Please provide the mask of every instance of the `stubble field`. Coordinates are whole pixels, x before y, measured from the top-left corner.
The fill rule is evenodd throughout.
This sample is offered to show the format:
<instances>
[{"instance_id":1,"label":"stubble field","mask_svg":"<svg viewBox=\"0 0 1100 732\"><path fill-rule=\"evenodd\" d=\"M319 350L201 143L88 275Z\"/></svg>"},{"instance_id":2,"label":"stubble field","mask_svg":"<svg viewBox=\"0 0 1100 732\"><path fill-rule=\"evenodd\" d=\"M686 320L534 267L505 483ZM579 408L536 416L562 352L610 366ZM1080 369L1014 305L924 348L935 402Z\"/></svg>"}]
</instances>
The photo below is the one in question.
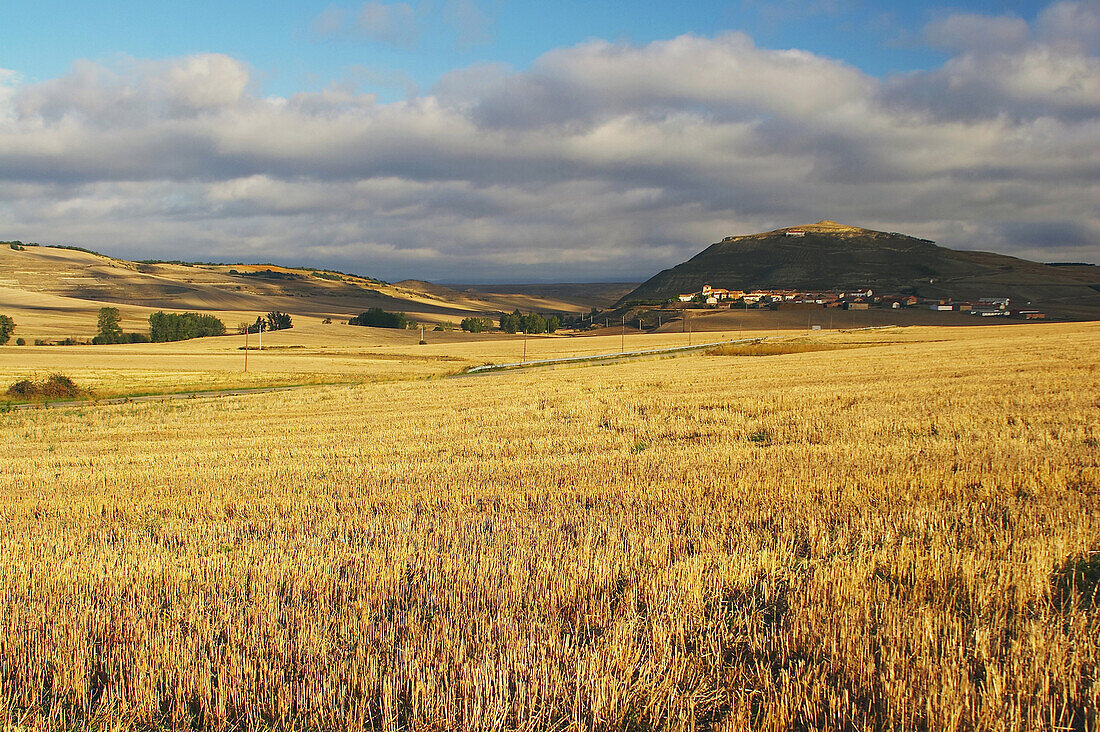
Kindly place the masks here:
<instances>
[{"instance_id":1,"label":"stubble field","mask_svg":"<svg viewBox=\"0 0 1100 732\"><path fill-rule=\"evenodd\" d=\"M36 727L423 729L1097 729L1100 704L1100 326L1080 324L960 329L937 337L900 335L874 346L761 357L705 356L448 380L312 387L300 391L207 401L97 406L0 415L0 722Z\"/></svg>"}]
</instances>

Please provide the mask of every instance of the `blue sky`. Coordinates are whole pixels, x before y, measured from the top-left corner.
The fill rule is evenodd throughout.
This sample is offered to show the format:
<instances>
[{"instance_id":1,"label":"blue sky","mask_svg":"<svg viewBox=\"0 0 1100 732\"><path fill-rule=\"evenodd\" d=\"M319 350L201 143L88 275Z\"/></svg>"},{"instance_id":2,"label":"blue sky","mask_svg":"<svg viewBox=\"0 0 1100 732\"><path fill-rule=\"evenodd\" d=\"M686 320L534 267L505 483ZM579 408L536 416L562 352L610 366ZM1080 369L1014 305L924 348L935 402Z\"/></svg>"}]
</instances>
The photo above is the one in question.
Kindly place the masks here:
<instances>
[{"instance_id":1,"label":"blue sky","mask_svg":"<svg viewBox=\"0 0 1100 732\"><path fill-rule=\"evenodd\" d=\"M1000 251L1040 260L1100 260L1100 0L1037 2L875 3L856 0L749 0L687 3L517 2L506 0L349 0L345 2L73 2L5 0L0 13L0 237L82 244L119 256L274 261L336 267L376 276L481 281L641 279L727 235L828 219L933 238L946 246Z\"/></svg>"}]
</instances>

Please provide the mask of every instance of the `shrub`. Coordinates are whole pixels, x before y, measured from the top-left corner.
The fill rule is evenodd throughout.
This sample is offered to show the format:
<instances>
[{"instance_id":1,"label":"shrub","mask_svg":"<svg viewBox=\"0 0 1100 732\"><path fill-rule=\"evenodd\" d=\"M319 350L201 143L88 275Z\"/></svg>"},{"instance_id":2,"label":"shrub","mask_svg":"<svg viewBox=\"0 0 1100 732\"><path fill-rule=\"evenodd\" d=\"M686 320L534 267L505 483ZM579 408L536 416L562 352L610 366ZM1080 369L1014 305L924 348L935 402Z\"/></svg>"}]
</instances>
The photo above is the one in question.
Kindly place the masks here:
<instances>
[{"instance_id":1,"label":"shrub","mask_svg":"<svg viewBox=\"0 0 1100 732\"><path fill-rule=\"evenodd\" d=\"M18 346L22 346L26 345L26 342L24 338L20 337L16 339L16 345Z\"/></svg>"},{"instance_id":2,"label":"shrub","mask_svg":"<svg viewBox=\"0 0 1100 732\"><path fill-rule=\"evenodd\" d=\"M76 385L70 377L62 374L53 374L44 380L36 381L29 379L23 379L15 382L7 389L7 395L27 399L75 398L87 394L86 390Z\"/></svg>"},{"instance_id":3,"label":"shrub","mask_svg":"<svg viewBox=\"0 0 1100 732\"><path fill-rule=\"evenodd\" d=\"M405 313L393 313L385 311L380 308L371 308L352 318L348 321L350 325L403 329L407 328L409 323Z\"/></svg>"}]
</instances>

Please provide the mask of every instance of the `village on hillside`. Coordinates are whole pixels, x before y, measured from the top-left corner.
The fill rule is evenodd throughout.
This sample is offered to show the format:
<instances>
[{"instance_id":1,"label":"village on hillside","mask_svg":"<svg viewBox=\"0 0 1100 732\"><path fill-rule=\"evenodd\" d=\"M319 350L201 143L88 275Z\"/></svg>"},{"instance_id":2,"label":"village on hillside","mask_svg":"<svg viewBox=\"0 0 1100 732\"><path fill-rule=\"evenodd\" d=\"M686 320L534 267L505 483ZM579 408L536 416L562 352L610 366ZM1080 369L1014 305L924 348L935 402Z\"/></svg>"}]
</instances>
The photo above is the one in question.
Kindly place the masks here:
<instances>
[{"instance_id":1,"label":"village on hillside","mask_svg":"<svg viewBox=\"0 0 1100 732\"><path fill-rule=\"evenodd\" d=\"M669 305L685 309L696 307L711 308L728 308L739 307L778 310L809 310L831 308L850 310L865 310L875 307L894 309L919 308L945 312L966 312L979 317L1011 317L1033 320L1045 318L1045 312L1027 307L1012 307L1008 297L983 298L973 301L937 300L897 294L876 295L871 288L819 291L780 289L761 289L749 291L719 288L706 284L697 292L681 294Z\"/></svg>"}]
</instances>

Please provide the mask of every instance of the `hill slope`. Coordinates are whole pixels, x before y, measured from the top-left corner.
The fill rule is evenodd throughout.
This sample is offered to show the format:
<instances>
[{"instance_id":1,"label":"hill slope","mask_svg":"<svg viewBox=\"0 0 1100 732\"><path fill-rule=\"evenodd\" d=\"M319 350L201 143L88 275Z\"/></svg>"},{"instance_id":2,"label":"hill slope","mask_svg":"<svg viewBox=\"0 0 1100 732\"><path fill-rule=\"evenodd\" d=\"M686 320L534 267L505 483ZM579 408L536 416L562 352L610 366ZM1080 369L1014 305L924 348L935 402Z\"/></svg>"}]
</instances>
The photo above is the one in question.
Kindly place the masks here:
<instances>
[{"instance_id":1,"label":"hill slope","mask_svg":"<svg viewBox=\"0 0 1100 732\"><path fill-rule=\"evenodd\" d=\"M950 250L923 239L821 221L814 225L786 228L764 233L726 238L677 266L661 272L621 299L620 303L663 300L700 289L703 284L732 289L834 289L870 287L879 293L915 294L920 297L968 299L1005 296L1020 302L1030 301L1056 316L1086 319L1100 317L1100 266L1052 266L988 252ZM788 234L803 231L802 236Z\"/></svg>"},{"instance_id":2,"label":"hill slope","mask_svg":"<svg viewBox=\"0 0 1100 732\"><path fill-rule=\"evenodd\" d=\"M0 248L0 312L14 317L19 325L18 335L31 339L38 337L90 336L94 333L96 310L106 304L120 307L125 329L141 329L150 312L162 309L204 311L220 316L229 327L275 309L297 316L342 320L372 307L404 312L419 322L456 322L471 315L492 315L499 311L587 312L591 305L571 298L517 294L487 295L456 290L413 280L392 284L358 276L320 270L269 265L232 265L130 262L83 250L31 245L20 251L4 246Z\"/></svg>"}]
</instances>

